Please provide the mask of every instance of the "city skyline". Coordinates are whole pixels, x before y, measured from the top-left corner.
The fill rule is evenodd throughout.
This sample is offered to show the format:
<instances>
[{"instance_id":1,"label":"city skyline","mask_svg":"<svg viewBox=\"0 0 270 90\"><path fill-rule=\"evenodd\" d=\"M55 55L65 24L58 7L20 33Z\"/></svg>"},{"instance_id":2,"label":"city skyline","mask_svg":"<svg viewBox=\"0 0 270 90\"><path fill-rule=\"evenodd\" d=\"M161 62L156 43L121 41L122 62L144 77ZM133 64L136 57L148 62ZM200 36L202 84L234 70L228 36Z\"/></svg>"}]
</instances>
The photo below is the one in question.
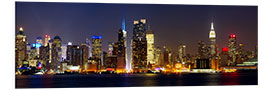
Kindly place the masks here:
<instances>
[{"instance_id":1,"label":"city skyline","mask_svg":"<svg viewBox=\"0 0 270 90\"><path fill-rule=\"evenodd\" d=\"M216 85L258 85L258 17L258 6L230 6L208 5L176 5L154 4L117 4L95 3L79 3L25 2L16 2L15 5L16 34L15 39L15 62L16 88L36 88L77 87L119 87L142 86L193 86Z\"/></svg>"},{"instance_id":2,"label":"city skyline","mask_svg":"<svg viewBox=\"0 0 270 90\"><path fill-rule=\"evenodd\" d=\"M221 6L199 5L194 6L192 5L170 5L136 4L114 4L80 3L33 3L29 2L25 3L21 2L16 2L16 33L19 27L24 27L28 42L33 43L39 36L43 37L46 33L52 37L57 35L61 37L63 43L72 42L77 45L85 42L86 38L90 39L94 35L102 35L102 47L104 51L108 51L108 42L113 42L117 41L117 31L122 27L122 19L124 18L126 23L127 37L127 44L129 49L131 40L133 27L132 22L141 18L146 18L151 29L155 34L155 46L161 47L165 46L173 49L173 52L177 52L179 44L185 44L187 54L195 55L197 52L197 44L201 39L209 45L208 34L210 30L211 17L214 17L214 26L217 37L217 42L220 51L222 47L228 47L229 34L236 34L237 38L237 44L243 43L245 49L249 51L253 50L257 44L257 6ZM143 13L136 13L136 11L140 11ZM181 11L182 13L177 12L173 10ZM91 11L95 11L95 13L91 13ZM54 10L50 9L54 8Z\"/></svg>"}]
</instances>

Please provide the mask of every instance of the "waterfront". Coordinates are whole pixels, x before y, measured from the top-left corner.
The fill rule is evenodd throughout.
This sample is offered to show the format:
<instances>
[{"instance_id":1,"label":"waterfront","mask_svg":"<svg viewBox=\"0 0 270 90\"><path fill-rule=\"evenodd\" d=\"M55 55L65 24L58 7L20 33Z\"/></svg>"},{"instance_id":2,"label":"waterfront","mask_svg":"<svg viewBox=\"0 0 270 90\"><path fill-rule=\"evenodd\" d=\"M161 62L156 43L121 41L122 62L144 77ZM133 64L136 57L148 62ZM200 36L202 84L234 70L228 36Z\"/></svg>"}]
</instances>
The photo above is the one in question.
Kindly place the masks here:
<instances>
[{"instance_id":1,"label":"waterfront","mask_svg":"<svg viewBox=\"0 0 270 90\"><path fill-rule=\"evenodd\" d=\"M237 72L233 73L192 73L170 74L153 74L149 73L145 74L100 74L78 75L17 75L16 78L16 88L58 88L79 87L124 87L147 86L203 86L226 85L257 85L258 83L258 76L257 72L246 72L238 73L240 72Z\"/></svg>"}]
</instances>

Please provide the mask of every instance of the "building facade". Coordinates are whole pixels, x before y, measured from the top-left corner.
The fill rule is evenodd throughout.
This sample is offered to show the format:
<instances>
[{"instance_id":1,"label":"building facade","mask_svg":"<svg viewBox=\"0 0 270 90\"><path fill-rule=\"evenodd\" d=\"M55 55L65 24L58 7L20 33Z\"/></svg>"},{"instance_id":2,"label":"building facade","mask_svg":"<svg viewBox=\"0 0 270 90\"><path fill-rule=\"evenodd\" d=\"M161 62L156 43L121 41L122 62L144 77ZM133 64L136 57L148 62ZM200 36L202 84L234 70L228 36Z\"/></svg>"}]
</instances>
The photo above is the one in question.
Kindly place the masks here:
<instances>
[{"instance_id":1,"label":"building facade","mask_svg":"<svg viewBox=\"0 0 270 90\"><path fill-rule=\"evenodd\" d=\"M16 36L15 45L15 57L16 69L20 67L22 65L22 61L27 59L27 55L26 50L27 52L27 47L26 34L25 36L24 31L22 27L21 28L20 26L19 31Z\"/></svg>"},{"instance_id":2,"label":"building facade","mask_svg":"<svg viewBox=\"0 0 270 90\"><path fill-rule=\"evenodd\" d=\"M147 68L147 48L146 31L146 19L142 19L139 21L134 21L133 26L134 26L133 30L132 45L132 69L135 70L146 70Z\"/></svg>"},{"instance_id":3,"label":"building facade","mask_svg":"<svg viewBox=\"0 0 270 90\"><path fill-rule=\"evenodd\" d=\"M61 53L62 55L61 46L61 38L59 36L55 36L52 43L52 52L51 50L52 54L51 66L50 64L51 67L51 70L55 71L53 72L58 72L60 67L60 63L62 60L61 61L62 56Z\"/></svg>"},{"instance_id":4,"label":"building facade","mask_svg":"<svg viewBox=\"0 0 270 90\"><path fill-rule=\"evenodd\" d=\"M153 50L155 49L154 46L154 33L150 30L149 29L146 33L147 47L147 64L156 64L157 63L154 58L155 58L154 55L155 51Z\"/></svg>"},{"instance_id":5,"label":"building facade","mask_svg":"<svg viewBox=\"0 0 270 90\"><path fill-rule=\"evenodd\" d=\"M102 46L101 41L102 36L92 36L92 59L96 61L97 62L97 66L98 70L100 70L102 65L101 58L102 47L100 46Z\"/></svg>"}]
</instances>

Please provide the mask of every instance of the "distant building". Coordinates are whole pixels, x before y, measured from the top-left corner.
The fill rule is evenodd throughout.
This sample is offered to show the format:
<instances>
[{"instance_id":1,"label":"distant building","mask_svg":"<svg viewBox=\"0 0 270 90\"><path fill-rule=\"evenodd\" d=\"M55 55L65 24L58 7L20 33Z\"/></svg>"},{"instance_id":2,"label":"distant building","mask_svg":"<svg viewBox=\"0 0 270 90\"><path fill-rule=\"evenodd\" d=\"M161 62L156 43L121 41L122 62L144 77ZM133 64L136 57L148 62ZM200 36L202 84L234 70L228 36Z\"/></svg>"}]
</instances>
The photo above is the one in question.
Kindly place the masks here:
<instances>
[{"instance_id":1,"label":"distant building","mask_svg":"<svg viewBox=\"0 0 270 90\"><path fill-rule=\"evenodd\" d=\"M232 63L233 64L237 63L236 62L236 52L237 54L236 45L236 35L235 34L231 34L229 37L229 41L228 48L229 48L228 52L230 59L231 57Z\"/></svg>"},{"instance_id":2,"label":"distant building","mask_svg":"<svg viewBox=\"0 0 270 90\"><path fill-rule=\"evenodd\" d=\"M154 52L155 54L154 48L155 50L154 45L154 32L153 34L152 30L148 30L147 32L146 30L146 34L147 46L147 64L154 64L158 63L156 62L155 61Z\"/></svg>"},{"instance_id":3,"label":"distant building","mask_svg":"<svg viewBox=\"0 0 270 90\"><path fill-rule=\"evenodd\" d=\"M222 50L220 57L221 58L220 62L220 66L228 66L230 62L228 52L228 48L227 47L223 47Z\"/></svg>"},{"instance_id":4,"label":"distant building","mask_svg":"<svg viewBox=\"0 0 270 90\"><path fill-rule=\"evenodd\" d=\"M133 26L134 26L133 30L132 43L132 66L133 70L146 70L147 68L147 48L146 31L147 27L146 26L146 19L142 19L139 21L134 21Z\"/></svg>"},{"instance_id":5,"label":"distant building","mask_svg":"<svg viewBox=\"0 0 270 90\"><path fill-rule=\"evenodd\" d=\"M181 44L179 45L178 56L181 62L186 62L185 58L186 54L186 45Z\"/></svg>"},{"instance_id":6,"label":"distant building","mask_svg":"<svg viewBox=\"0 0 270 90\"><path fill-rule=\"evenodd\" d=\"M59 36L55 36L52 43L52 52L51 50L52 54L51 67L51 68L54 72L58 72L60 67L60 62L62 61L61 58L62 54L61 56L62 53L61 48L61 38Z\"/></svg>"},{"instance_id":7,"label":"distant building","mask_svg":"<svg viewBox=\"0 0 270 90\"><path fill-rule=\"evenodd\" d=\"M114 44L110 42L108 44L108 56L114 55L113 54L113 46Z\"/></svg>"},{"instance_id":8,"label":"distant building","mask_svg":"<svg viewBox=\"0 0 270 90\"><path fill-rule=\"evenodd\" d=\"M107 57L105 62L106 64L105 63L105 68L114 68L115 71L117 67L117 56L115 55L111 55Z\"/></svg>"},{"instance_id":9,"label":"distant building","mask_svg":"<svg viewBox=\"0 0 270 90\"><path fill-rule=\"evenodd\" d=\"M214 28L214 24L212 20L211 25L211 29L209 33L210 49L210 52L211 58L215 58L216 56L216 52L217 54L216 49L216 34Z\"/></svg>"},{"instance_id":10,"label":"distant building","mask_svg":"<svg viewBox=\"0 0 270 90\"><path fill-rule=\"evenodd\" d=\"M243 63L244 61L249 60L244 58L246 57L248 57L244 55L245 50L244 49L244 44L240 43L237 49L237 53L236 58L237 59L236 63L239 64Z\"/></svg>"},{"instance_id":11,"label":"distant building","mask_svg":"<svg viewBox=\"0 0 270 90\"><path fill-rule=\"evenodd\" d=\"M92 36L92 56L93 60L96 60L98 68L98 70L100 70L102 65L101 58L101 50L102 52L101 48L102 44L101 46L101 40L102 36Z\"/></svg>"},{"instance_id":12,"label":"distant building","mask_svg":"<svg viewBox=\"0 0 270 90\"><path fill-rule=\"evenodd\" d=\"M80 45L82 52L82 56L83 62L81 66L82 71L83 70L86 70L87 64L89 57L89 48L87 44L83 43L82 45L81 43L81 47Z\"/></svg>"},{"instance_id":13,"label":"distant building","mask_svg":"<svg viewBox=\"0 0 270 90\"><path fill-rule=\"evenodd\" d=\"M78 66L82 69L80 70L86 70L88 59L88 50L89 50L86 44L81 44L83 45L78 46L80 45L73 45L68 47L71 49L70 52L70 62L69 64L73 66Z\"/></svg>"},{"instance_id":14,"label":"distant building","mask_svg":"<svg viewBox=\"0 0 270 90\"><path fill-rule=\"evenodd\" d=\"M88 58L92 57L92 53L91 42L88 38L86 38L86 42L85 42L87 45L89 50L88 51Z\"/></svg>"},{"instance_id":15,"label":"distant building","mask_svg":"<svg viewBox=\"0 0 270 90\"><path fill-rule=\"evenodd\" d=\"M154 58L156 63L155 65L160 65L161 63L161 50L159 47L155 48L154 52L155 51L154 55L156 57Z\"/></svg>"},{"instance_id":16,"label":"distant building","mask_svg":"<svg viewBox=\"0 0 270 90\"><path fill-rule=\"evenodd\" d=\"M48 46L49 40L51 40L50 36L46 34L44 37L43 44L43 46Z\"/></svg>"},{"instance_id":17,"label":"distant building","mask_svg":"<svg viewBox=\"0 0 270 90\"><path fill-rule=\"evenodd\" d=\"M15 55L16 69L20 67L21 65L22 67L22 61L27 59L27 55L26 50L27 52L27 47L26 34L25 36L24 31L22 27L21 28L20 26L19 31L16 36L15 45Z\"/></svg>"},{"instance_id":18,"label":"distant building","mask_svg":"<svg viewBox=\"0 0 270 90\"><path fill-rule=\"evenodd\" d=\"M205 41L199 41L198 46L198 58L201 59L208 59L209 57L209 49L204 42Z\"/></svg>"},{"instance_id":19,"label":"distant building","mask_svg":"<svg viewBox=\"0 0 270 90\"><path fill-rule=\"evenodd\" d=\"M66 56L67 48L67 44L62 44L61 47L62 51L61 49L62 53L61 55L62 55L61 59L62 57L62 60L66 60L67 54Z\"/></svg>"}]
</instances>

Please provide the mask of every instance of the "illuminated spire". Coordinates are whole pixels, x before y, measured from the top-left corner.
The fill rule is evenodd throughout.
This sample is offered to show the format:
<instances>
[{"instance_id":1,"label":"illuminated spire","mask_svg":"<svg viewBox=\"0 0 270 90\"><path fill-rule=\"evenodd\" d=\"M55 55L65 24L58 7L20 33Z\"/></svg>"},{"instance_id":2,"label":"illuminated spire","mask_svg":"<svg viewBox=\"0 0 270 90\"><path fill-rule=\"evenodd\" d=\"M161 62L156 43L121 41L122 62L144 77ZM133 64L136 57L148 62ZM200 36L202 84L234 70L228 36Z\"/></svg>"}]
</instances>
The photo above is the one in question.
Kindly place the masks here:
<instances>
[{"instance_id":1,"label":"illuminated spire","mask_svg":"<svg viewBox=\"0 0 270 90\"><path fill-rule=\"evenodd\" d=\"M211 30L214 30L214 25L212 21L211 24Z\"/></svg>"},{"instance_id":2,"label":"illuminated spire","mask_svg":"<svg viewBox=\"0 0 270 90\"><path fill-rule=\"evenodd\" d=\"M209 33L209 38L216 38L216 34L214 28L213 18L212 16L211 25L211 29Z\"/></svg>"},{"instance_id":3,"label":"illuminated spire","mask_svg":"<svg viewBox=\"0 0 270 90\"><path fill-rule=\"evenodd\" d=\"M214 21L212 16L211 20L212 18L211 23L211 30L214 30L214 25L213 21Z\"/></svg>"},{"instance_id":4,"label":"illuminated spire","mask_svg":"<svg viewBox=\"0 0 270 90\"><path fill-rule=\"evenodd\" d=\"M125 27L125 19L123 17L122 22L122 30L126 31L124 30L126 30Z\"/></svg>"}]
</instances>

